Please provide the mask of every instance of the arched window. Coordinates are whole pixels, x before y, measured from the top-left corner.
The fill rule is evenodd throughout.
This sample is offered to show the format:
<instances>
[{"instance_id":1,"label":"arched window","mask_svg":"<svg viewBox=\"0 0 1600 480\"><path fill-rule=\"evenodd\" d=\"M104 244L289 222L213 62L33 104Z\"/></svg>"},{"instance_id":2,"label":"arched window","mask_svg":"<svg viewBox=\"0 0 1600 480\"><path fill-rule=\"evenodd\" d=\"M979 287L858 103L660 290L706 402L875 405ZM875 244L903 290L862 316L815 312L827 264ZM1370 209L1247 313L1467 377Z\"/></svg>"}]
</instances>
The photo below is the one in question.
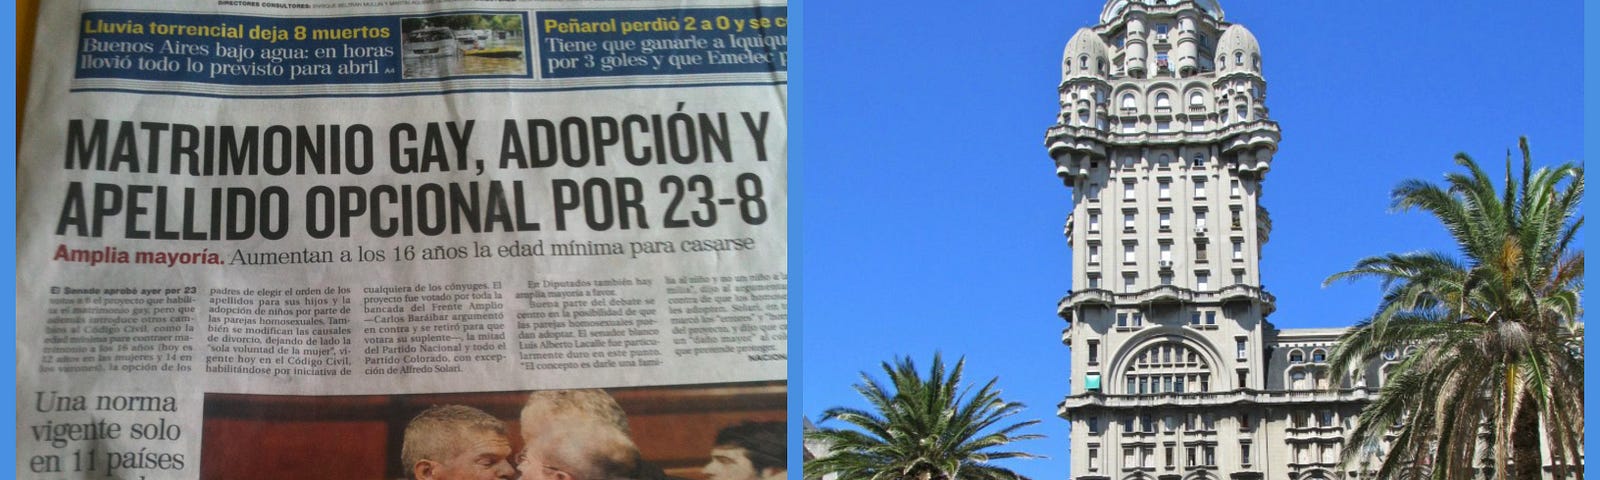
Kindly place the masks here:
<instances>
[{"instance_id":1,"label":"arched window","mask_svg":"<svg viewBox=\"0 0 1600 480\"><path fill-rule=\"evenodd\" d=\"M1202 93L1197 91L1192 93L1189 98L1189 104L1196 107L1203 106L1204 101L1204 97Z\"/></svg>"},{"instance_id":2,"label":"arched window","mask_svg":"<svg viewBox=\"0 0 1600 480\"><path fill-rule=\"evenodd\" d=\"M1128 389L1124 394L1184 393L1208 391L1212 380L1211 369L1202 356L1190 347L1180 342L1170 341L1154 344L1131 356L1133 360L1124 371L1124 383Z\"/></svg>"},{"instance_id":3,"label":"arched window","mask_svg":"<svg viewBox=\"0 0 1600 480\"><path fill-rule=\"evenodd\" d=\"M1135 96L1131 93L1125 93L1121 98L1121 108L1128 110L1132 110L1136 108L1136 103Z\"/></svg>"},{"instance_id":4,"label":"arched window","mask_svg":"<svg viewBox=\"0 0 1600 480\"><path fill-rule=\"evenodd\" d=\"M1304 390L1306 387L1306 373L1302 370L1296 370L1290 374L1290 390Z\"/></svg>"},{"instance_id":5,"label":"arched window","mask_svg":"<svg viewBox=\"0 0 1600 480\"><path fill-rule=\"evenodd\" d=\"M1088 56L1083 54L1080 58L1080 68L1086 70L1088 69Z\"/></svg>"},{"instance_id":6,"label":"arched window","mask_svg":"<svg viewBox=\"0 0 1600 480\"><path fill-rule=\"evenodd\" d=\"M1235 66L1243 66L1243 59L1242 52L1235 52Z\"/></svg>"},{"instance_id":7,"label":"arched window","mask_svg":"<svg viewBox=\"0 0 1600 480\"><path fill-rule=\"evenodd\" d=\"M1292 363L1304 363L1304 353L1297 349L1291 351L1289 355L1289 361Z\"/></svg>"},{"instance_id":8,"label":"arched window","mask_svg":"<svg viewBox=\"0 0 1600 480\"><path fill-rule=\"evenodd\" d=\"M1236 112L1238 117L1240 121L1247 121L1249 118L1247 107L1243 103L1236 105Z\"/></svg>"},{"instance_id":9,"label":"arched window","mask_svg":"<svg viewBox=\"0 0 1600 480\"><path fill-rule=\"evenodd\" d=\"M1318 363L1326 361L1326 352L1321 349L1317 349L1312 352L1312 362L1318 362Z\"/></svg>"},{"instance_id":10,"label":"arched window","mask_svg":"<svg viewBox=\"0 0 1600 480\"><path fill-rule=\"evenodd\" d=\"M1169 167L1170 161L1170 156L1165 153L1161 153L1158 158L1158 167L1164 169Z\"/></svg>"},{"instance_id":11,"label":"arched window","mask_svg":"<svg viewBox=\"0 0 1600 480\"><path fill-rule=\"evenodd\" d=\"M1097 67L1097 71L1102 74L1106 73L1106 63L1104 57L1097 57L1096 63Z\"/></svg>"},{"instance_id":12,"label":"arched window","mask_svg":"<svg viewBox=\"0 0 1600 480\"><path fill-rule=\"evenodd\" d=\"M1156 108L1161 109L1170 109L1170 102L1168 94L1164 92L1157 94L1155 102Z\"/></svg>"}]
</instances>

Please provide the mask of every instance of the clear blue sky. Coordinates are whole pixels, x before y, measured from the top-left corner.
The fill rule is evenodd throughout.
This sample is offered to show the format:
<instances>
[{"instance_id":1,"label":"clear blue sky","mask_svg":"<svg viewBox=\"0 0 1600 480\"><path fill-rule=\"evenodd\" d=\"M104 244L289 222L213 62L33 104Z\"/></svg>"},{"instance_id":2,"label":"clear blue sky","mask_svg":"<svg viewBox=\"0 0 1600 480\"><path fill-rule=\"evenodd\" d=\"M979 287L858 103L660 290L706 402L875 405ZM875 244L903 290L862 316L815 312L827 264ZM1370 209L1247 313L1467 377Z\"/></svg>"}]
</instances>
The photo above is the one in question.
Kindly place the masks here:
<instances>
[{"instance_id":1,"label":"clear blue sky","mask_svg":"<svg viewBox=\"0 0 1600 480\"><path fill-rule=\"evenodd\" d=\"M934 351L968 359L968 379L979 381L998 376L1006 397L1030 406L1019 418L1045 420L1031 431L1050 437L1017 446L1051 458L1005 464L1037 480L1067 477L1067 425L1054 414L1067 389L1068 350L1059 340L1064 323L1053 314L1056 302L1070 287L1069 250L1060 232L1071 202L1042 146L1043 131L1054 121L1061 49L1077 28L1094 23L1104 2L1097 0L890 3L811 1L806 2L803 183L795 192L805 207L796 260L803 270L803 413L814 420L830 405L865 406L851 389L862 370L880 377L878 363L907 353L926 365ZM1583 9L1580 1L1494 2L1305 2L1221 0L1228 21L1248 26L1261 43L1270 112L1284 132L1262 199L1275 224L1263 258L1263 281L1279 302L1271 321L1281 328L1346 326L1365 316L1378 300L1375 282L1321 287L1321 280L1362 257L1386 252L1452 248L1430 216L1389 213L1389 191L1404 178L1439 180L1461 150L1490 165L1500 165L1521 134L1529 136L1535 161L1542 164L1581 159L1583 116Z\"/></svg>"}]
</instances>

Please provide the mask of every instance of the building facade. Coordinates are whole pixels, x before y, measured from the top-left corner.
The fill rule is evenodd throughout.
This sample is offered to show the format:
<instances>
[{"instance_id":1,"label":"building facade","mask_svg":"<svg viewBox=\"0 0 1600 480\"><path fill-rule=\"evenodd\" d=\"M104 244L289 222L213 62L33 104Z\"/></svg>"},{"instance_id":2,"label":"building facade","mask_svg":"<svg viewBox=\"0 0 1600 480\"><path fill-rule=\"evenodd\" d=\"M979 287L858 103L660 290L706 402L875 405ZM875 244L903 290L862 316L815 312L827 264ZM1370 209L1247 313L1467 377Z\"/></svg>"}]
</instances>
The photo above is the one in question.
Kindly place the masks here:
<instances>
[{"instance_id":1,"label":"building facade","mask_svg":"<svg viewBox=\"0 0 1600 480\"><path fill-rule=\"evenodd\" d=\"M1286 479L1307 480L1349 478L1360 466L1338 469L1346 433L1383 378L1382 365L1372 365L1364 384L1330 386L1326 360L1342 329L1276 329L1268 320L1276 305L1260 279L1261 250L1272 230L1267 211L1258 201L1280 137L1279 125L1269 117L1261 51L1254 36L1244 26L1225 22L1221 6L1213 0L1110 0L1096 24L1075 32L1063 53L1058 123L1047 129L1046 144L1061 179L1072 190L1073 208L1064 230L1072 251L1072 290L1058 303L1058 314L1068 323L1061 340L1071 348L1071 386L1059 414L1071 423L1071 478L1086 480Z\"/></svg>"}]
</instances>

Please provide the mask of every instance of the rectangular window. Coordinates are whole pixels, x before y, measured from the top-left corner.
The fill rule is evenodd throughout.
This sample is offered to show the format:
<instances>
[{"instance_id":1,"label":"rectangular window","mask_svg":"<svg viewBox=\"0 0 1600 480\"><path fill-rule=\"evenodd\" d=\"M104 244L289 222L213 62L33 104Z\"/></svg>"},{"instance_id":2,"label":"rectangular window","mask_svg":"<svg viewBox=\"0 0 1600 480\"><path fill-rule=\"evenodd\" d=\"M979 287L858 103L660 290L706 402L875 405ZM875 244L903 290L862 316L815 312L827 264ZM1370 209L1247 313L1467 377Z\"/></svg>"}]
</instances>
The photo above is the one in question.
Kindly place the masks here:
<instances>
[{"instance_id":1,"label":"rectangular window","mask_svg":"<svg viewBox=\"0 0 1600 480\"><path fill-rule=\"evenodd\" d=\"M1166 200L1170 198L1170 182L1165 180L1158 181L1158 198L1162 200Z\"/></svg>"},{"instance_id":2,"label":"rectangular window","mask_svg":"<svg viewBox=\"0 0 1600 480\"><path fill-rule=\"evenodd\" d=\"M1197 179L1194 183L1195 194L1194 197L1196 199L1204 199L1206 196L1206 183L1204 180Z\"/></svg>"},{"instance_id":3,"label":"rectangular window","mask_svg":"<svg viewBox=\"0 0 1600 480\"><path fill-rule=\"evenodd\" d=\"M1099 275L1093 274L1088 275L1088 288L1092 289L1096 289L1100 288L1100 279Z\"/></svg>"},{"instance_id":4,"label":"rectangular window","mask_svg":"<svg viewBox=\"0 0 1600 480\"><path fill-rule=\"evenodd\" d=\"M1165 466L1167 469L1171 469L1175 468L1176 460L1174 457L1174 447L1170 446L1166 446L1164 449Z\"/></svg>"},{"instance_id":5,"label":"rectangular window","mask_svg":"<svg viewBox=\"0 0 1600 480\"><path fill-rule=\"evenodd\" d=\"M1134 454L1135 450L1130 447L1124 447L1124 457L1123 464L1125 467L1136 466Z\"/></svg>"},{"instance_id":6,"label":"rectangular window","mask_svg":"<svg viewBox=\"0 0 1600 480\"><path fill-rule=\"evenodd\" d=\"M1172 259L1171 243L1162 243L1159 247L1159 260L1166 262L1170 262Z\"/></svg>"},{"instance_id":7,"label":"rectangular window","mask_svg":"<svg viewBox=\"0 0 1600 480\"><path fill-rule=\"evenodd\" d=\"M1137 277L1134 275L1125 275L1123 285L1125 293L1134 292ZM1140 322L1139 321L1138 315L1136 312L1134 325L1138 326Z\"/></svg>"},{"instance_id":8,"label":"rectangular window","mask_svg":"<svg viewBox=\"0 0 1600 480\"><path fill-rule=\"evenodd\" d=\"M1232 244L1232 252L1233 260L1240 261L1244 260L1243 247L1243 243L1240 241L1234 241Z\"/></svg>"},{"instance_id":9,"label":"rectangular window","mask_svg":"<svg viewBox=\"0 0 1600 480\"><path fill-rule=\"evenodd\" d=\"M1096 434L1100 433L1100 428L1099 424L1098 417L1088 417L1085 422L1088 433L1092 434Z\"/></svg>"},{"instance_id":10,"label":"rectangular window","mask_svg":"<svg viewBox=\"0 0 1600 480\"><path fill-rule=\"evenodd\" d=\"M1165 232L1170 230L1171 220L1171 213L1163 211L1159 213L1158 222L1159 227L1161 231Z\"/></svg>"},{"instance_id":11,"label":"rectangular window","mask_svg":"<svg viewBox=\"0 0 1600 480\"><path fill-rule=\"evenodd\" d=\"M1141 466L1147 468L1153 468L1155 462L1153 452L1153 447L1141 447Z\"/></svg>"},{"instance_id":12,"label":"rectangular window","mask_svg":"<svg viewBox=\"0 0 1600 480\"><path fill-rule=\"evenodd\" d=\"M1130 232L1134 230L1136 223L1136 215L1132 213L1125 213L1123 219L1123 226L1124 230Z\"/></svg>"},{"instance_id":13,"label":"rectangular window","mask_svg":"<svg viewBox=\"0 0 1600 480\"><path fill-rule=\"evenodd\" d=\"M1088 188L1087 193L1089 197L1089 202L1098 202L1101 190L1101 186L1098 184L1090 184Z\"/></svg>"},{"instance_id":14,"label":"rectangular window","mask_svg":"<svg viewBox=\"0 0 1600 480\"><path fill-rule=\"evenodd\" d=\"M1173 279L1172 275L1168 274L1164 274L1160 276L1160 281L1161 285L1172 285L1172 281Z\"/></svg>"},{"instance_id":15,"label":"rectangular window","mask_svg":"<svg viewBox=\"0 0 1600 480\"><path fill-rule=\"evenodd\" d=\"M1211 445L1206 445L1202 447L1204 456L1204 461L1203 465L1208 466L1212 466L1216 465L1215 458L1215 447Z\"/></svg>"},{"instance_id":16,"label":"rectangular window","mask_svg":"<svg viewBox=\"0 0 1600 480\"><path fill-rule=\"evenodd\" d=\"M1099 448L1088 448L1088 456L1089 460L1088 467L1090 471L1096 471L1099 467Z\"/></svg>"},{"instance_id":17,"label":"rectangular window","mask_svg":"<svg viewBox=\"0 0 1600 480\"><path fill-rule=\"evenodd\" d=\"M1205 323L1208 325L1215 325L1216 311L1206 311L1205 314Z\"/></svg>"},{"instance_id":18,"label":"rectangular window","mask_svg":"<svg viewBox=\"0 0 1600 480\"><path fill-rule=\"evenodd\" d=\"M1251 430L1251 415L1247 412L1241 412L1239 415L1239 430Z\"/></svg>"},{"instance_id":19,"label":"rectangular window","mask_svg":"<svg viewBox=\"0 0 1600 480\"><path fill-rule=\"evenodd\" d=\"M1132 312L1132 322L1134 326L1142 326L1143 322L1143 317L1142 312ZM1128 278L1133 278L1132 276Z\"/></svg>"},{"instance_id":20,"label":"rectangular window","mask_svg":"<svg viewBox=\"0 0 1600 480\"><path fill-rule=\"evenodd\" d=\"M1236 270L1233 274L1233 284L1245 284L1244 276L1244 272Z\"/></svg>"},{"instance_id":21,"label":"rectangular window","mask_svg":"<svg viewBox=\"0 0 1600 480\"><path fill-rule=\"evenodd\" d=\"M1100 246L1098 245L1092 244L1088 246L1088 263L1092 264L1096 264L1100 262Z\"/></svg>"},{"instance_id":22,"label":"rectangular window","mask_svg":"<svg viewBox=\"0 0 1600 480\"><path fill-rule=\"evenodd\" d=\"M1154 424L1153 420L1149 414L1140 415L1140 431L1147 433L1154 433Z\"/></svg>"},{"instance_id":23,"label":"rectangular window","mask_svg":"<svg viewBox=\"0 0 1600 480\"><path fill-rule=\"evenodd\" d=\"M1240 453L1241 465L1247 466L1251 464L1251 443L1242 441L1240 444Z\"/></svg>"},{"instance_id":24,"label":"rectangular window","mask_svg":"<svg viewBox=\"0 0 1600 480\"><path fill-rule=\"evenodd\" d=\"M1088 362L1091 366L1099 363L1098 357L1099 355L1099 342L1095 340L1089 340L1087 344L1087 350Z\"/></svg>"},{"instance_id":25,"label":"rectangular window","mask_svg":"<svg viewBox=\"0 0 1600 480\"><path fill-rule=\"evenodd\" d=\"M1136 122L1132 120L1125 120L1122 124L1122 133L1136 133Z\"/></svg>"},{"instance_id":26,"label":"rectangular window","mask_svg":"<svg viewBox=\"0 0 1600 480\"><path fill-rule=\"evenodd\" d=\"M1241 214L1240 210L1231 210L1231 228L1234 230L1238 230L1242 229L1242 225Z\"/></svg>"},{"instance_id":27,"label":"rectangular window","mask_svg":"<svg viewBox=\"0 0 1600 480\"><path fill-rule=\"evenodd\" d=\"M1318 426L1321 427L1329 427L1333 426L1333 412L1330 410L1324 410L1320 412Z\"/></svg>"},{"instance_id":28,"label":"rectangular window","mask_svg":"<svg viewBox=\"0 0 1600 480\"><path fill-rule=\"evenodd\" d=\"M1204 230L1207 226L1207 217L1205 211L1195 212L1195 226L1197 230ZM1096 218L1091 214L1091 230L1098 230L1097 223L1092 219Z\"/></svg>"},{"instance_id":29,"label":"rectangular window","mask_svg":"<svg viewBox=\"0 0 1600 480\"><path fill-rule=\"evenodd\" d=\"M1246 340L1242 339L1236 339L1236 354L1237 360L1246 360L1247 356L1247 344Z\"/></svg>"},{"instance_id":30,"label":"rectangular window","mask_svg":"<svg viewBox=\"0 0 1600 480\"><path fill-rule=\"evenodd\" d=\"M1201 392L1209 392L1209 375L1203 375L1199 377L1200 389Z\"/></svg>"},{"instance_id":31,"label":"rectangular window","mask_svg":"<svg viewBox=\"0 0 1600 480\"><path fill-rule=\"evenodd\" d=\"M1165 120L1156 122L1156 132L1166 132L1170 130L1170 122Z\"/></svg>"},{"instance_id":32,"label":"rectangular window","mask_svg":"<svg viewBox=\"0 0 1600 480\"><path fill-rule=\"evenodd\" d=\"M1230 185L1230 196L1236 198L1241 195L1241 184L1239 180L1231 180Z\"/></svg>"},{"instance_id":33,"label":"rectangular window","mask_svg":"<svg viewBox=\"0 0 1600 480\"><path fill-rule=\"evenodd\" d=\"M1087 391L1099 391L1101 388L1101 376L1097 373L1086 374L1085 381L1085 387Z\"/></svg>"},{"instance_id":34,"label":"rectangular window","mask_svg":"<svg viewBox=\"0 0 1600 480\"><path fill-rule=\"evenodd\" d=\"M1125 182L1123 191L1124 193L1123 199L1127 200L1131 200L1135 199L1135 187L1134 183L1130 182Z\"/></svg>"},{"instance_id":35,"label":"rectangular window","mask_svg":"<svg viewBox=\"0 0 1600 480\"><path fill-rule=\"evenodd\" d=\"M1209 431L1215 430L1215 416L1209 413L1204 415L1204 430Z\"/></svg>"},{"instance_id":36,"label":"rectangular window","mask_svg":"<svg viewBox=\"0 0 1600 480\"><path fill-rule=\"evenodd\" d=\"M1196 311L1191 313L1191 317L1190 322L1191 325L1200 325L1202 316L1200 312Z\"/></svg>"},{"instance_id":37,"label":"rectangular window","mask_svg":"<svg viewBox=\"0 0 1600 480\"><path fill-rule=\"evenodd\" d=\"M1194 130L1202 130L1205 126L1205 119L1202 117L1195 117L1191 119L1191 128Z\"/></svg>"},{"instance_id":38,"label":"rectangular window","mask_svg":"<svg viewBox=\"0 0 1600 480\"><path fill-rule=\"evenodd\" d=\"M1093 233L1100 231L1100 226L1099 224L1100 218L1098 213L1090 213L1088 217L1089 219L1089 232Z\"/></svg>"},{"instance_id":39,"label":"rectangular window","mask_svg":"<svg viewBox=\"0 0 1600 480\"><path fill-rule=\"evenodd\" d=\"M1190 446L1186 448L1186 465L1190 467L1198 466L1197 465L1196 447Z\"/></svg>"},{"instance_id":40,"label":"rectangular window","mask_svg":"<svg viewBox=\"0 0 1600 480\"><path fill-rule=\"evenodd\" d=\"M1209 274L1202 272L1196 274L1196 290L1205 290L1209 289ZM1211 324L1215 319L1209 315L1215 315L1212 313L1208 314L1207 323Z\"/></svg>"},{"instance_id":41,"label":"rectangular window","mask_svg":"<svg viewBox=\"0 0 1600 480\"><path fill-rule=\"evenodd\" d=\"M1124 247L1123 263L1135 263L1136 259L1136 246L1132 244L1125 244Z\"/></svg>"},{"instance_id":42,"label":"rectangular window","mask_svg":"<svg viewBox=\"0 0 1600 480\"><path fill-rule=\"evenodd\" d=\"M1127 319L1128 321L1128 314L1124 312L1125 313L1117 313L1117 327L1124 327L1128 326Z\"/></svg>"},{"instance_id":43,"label":"rectangular window","mask_svg":"<svg viewBox=\"0 0 1600 480\"><path fill-rule=\"evenodd\" d=\"M1240 388L1247 388L1248 370L1240 370L1236 372L1238 376L1237 383Z\"/></svg>"}]
</instances>

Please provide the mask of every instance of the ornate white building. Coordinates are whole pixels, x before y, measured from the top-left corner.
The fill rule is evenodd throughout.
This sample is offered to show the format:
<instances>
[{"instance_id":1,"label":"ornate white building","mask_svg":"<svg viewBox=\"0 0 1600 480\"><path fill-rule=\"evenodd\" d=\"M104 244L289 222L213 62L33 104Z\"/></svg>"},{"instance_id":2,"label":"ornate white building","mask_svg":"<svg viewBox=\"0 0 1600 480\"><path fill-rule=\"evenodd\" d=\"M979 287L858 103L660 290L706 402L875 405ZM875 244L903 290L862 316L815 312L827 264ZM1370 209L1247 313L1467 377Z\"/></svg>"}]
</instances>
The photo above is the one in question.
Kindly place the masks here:
<instances>
[{"instance_id":1,"label":"ornate white building","mask_svg":"<svg viewBox=\"0 0 1600 480\"><path fill-rule=\"evenodd\" d=\"M1359 466L1337 471L1346 434L1359 410L1377 390L1349 384L1330 389L1325 359L1342 329L1276 329L1268 320L1276 305L1260 280L1260 252L1271 231L1267 210L1257 203L1281 135L1268 113L1262 56L1255 37L1243 26L1226 22L1215 0L1110 0L1095 26L1076 31L1063 55L1059 122L1047 131L1046 144L1064 184L1072 189L1074 207L1064 230L1073 253L1073 290L1059 302L1058 313L1068 324L1061 340L1071 348L1071 387L1059 413L1071 423L1071 478L1082 480L1130 480L1252 479L1309 480L1349 478ZM1381 383L1383 375L1375 365L1365 378Z\"/></svg>"}]
</instances>

